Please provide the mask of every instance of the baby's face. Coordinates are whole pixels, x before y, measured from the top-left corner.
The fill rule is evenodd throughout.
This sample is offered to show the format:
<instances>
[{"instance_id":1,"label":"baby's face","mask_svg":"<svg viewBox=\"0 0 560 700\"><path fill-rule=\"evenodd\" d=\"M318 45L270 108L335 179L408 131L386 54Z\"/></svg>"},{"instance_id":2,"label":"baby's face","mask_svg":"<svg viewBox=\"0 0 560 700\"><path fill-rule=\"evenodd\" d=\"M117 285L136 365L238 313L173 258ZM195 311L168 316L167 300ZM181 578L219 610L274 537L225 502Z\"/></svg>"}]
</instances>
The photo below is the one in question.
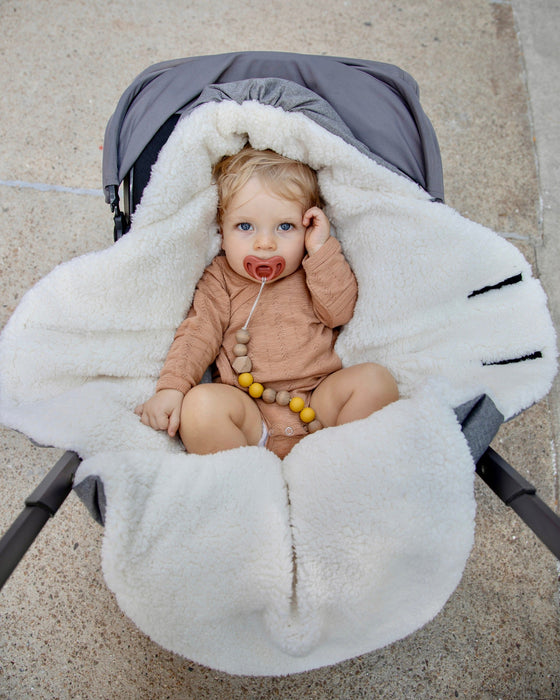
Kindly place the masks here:
<instances>
[{"instance_id":1,"label":"baby's face","mask_svg":"<svg viewBox=\"0 0 560 700\"><path fill-rule=\"evenodd\" d=\"M299 268L305 253L305 229L302 222L304 211L303 205L296 201L287 200L275 195L263 186L257 177L253 177L234 196L229 207L223 214L222 227L222 245L229 263L233 270L245 278L257 281L264 276L272 281L290 275ZM266 272L260 275L258 262L272 259L274 271L266 275L267 265L261 267ZM251 261L246 265L247 257Z\"/></svg>"}]
</instances>

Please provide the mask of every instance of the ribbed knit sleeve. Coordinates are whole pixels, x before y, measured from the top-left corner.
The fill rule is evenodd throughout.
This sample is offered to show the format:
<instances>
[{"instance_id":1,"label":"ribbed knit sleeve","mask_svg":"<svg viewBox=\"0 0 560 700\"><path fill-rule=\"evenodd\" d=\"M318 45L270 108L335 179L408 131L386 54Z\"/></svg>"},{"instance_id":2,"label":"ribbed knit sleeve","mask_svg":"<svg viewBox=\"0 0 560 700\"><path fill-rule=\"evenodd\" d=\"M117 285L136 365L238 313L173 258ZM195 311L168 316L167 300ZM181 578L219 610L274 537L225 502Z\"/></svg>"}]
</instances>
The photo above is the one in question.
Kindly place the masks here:
<instances>
[{"instance_id":1,"label":"ribbed knit sleeve","mask_svg":"<svg viewBox=\"0 0 560 700\"><path fill-rule=\"evenodd\" d=\"M185 320L178 328L160 375L156 390L175 389L185 393L200 382L204 373L219 353L223 336L230 319L230 299L219 264L212 264L204 273L197 286L191 308Z\"/></svg>"},{"instance_id":2,"label":"ribbed knit sleeve","mask_svg":"<svg viewBox=\"0 0 560 700\"><path fill-rule=\"evenodd\" d=\"M341 246L337 239L331 236L323 246L314 254L305 258L303 262L307 285L312 298L313 308L317 316L323 324L330 328L335 328L348 322L352 317L358 294L358 288L356 279L342 252Z\"/></svg>"}]
</instances>

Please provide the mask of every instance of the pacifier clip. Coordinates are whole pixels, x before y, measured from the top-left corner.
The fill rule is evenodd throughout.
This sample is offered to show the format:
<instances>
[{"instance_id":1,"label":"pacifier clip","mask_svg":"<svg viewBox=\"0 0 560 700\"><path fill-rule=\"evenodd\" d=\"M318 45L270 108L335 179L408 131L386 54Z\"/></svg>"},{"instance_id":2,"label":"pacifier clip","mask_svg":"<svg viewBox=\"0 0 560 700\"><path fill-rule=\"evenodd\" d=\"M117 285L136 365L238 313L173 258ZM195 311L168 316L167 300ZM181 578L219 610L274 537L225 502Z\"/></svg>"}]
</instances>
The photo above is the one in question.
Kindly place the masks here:
<instances>
[{"instance_id":1,"label":"pacifier clip","mask_svg":"<svg viewBox=\"0 0 560 700\"><path fill-rule=\"evenodd\" d=\"M246 389L251 397L255 399L261 399L268 404L276 403L281 406L289 406L290 410L298 414L301 421L306 424L310 433L316 432L324 427L316 417L315 411L310 407L306 407L304 399L299 396L292 396L288 391L282 390L278 391L264 386L260 383L255 381L251 373L252 363L248 354L248 344L250 340L250 334L248 326L262 293L268 278L264 277L261 280L261 287L246 322L242 328L236 332L236 344L233 349L233 354L237 357L232 364L233 369L238 373L238 382L240 386Z\"/></svg>"}]
</instances>

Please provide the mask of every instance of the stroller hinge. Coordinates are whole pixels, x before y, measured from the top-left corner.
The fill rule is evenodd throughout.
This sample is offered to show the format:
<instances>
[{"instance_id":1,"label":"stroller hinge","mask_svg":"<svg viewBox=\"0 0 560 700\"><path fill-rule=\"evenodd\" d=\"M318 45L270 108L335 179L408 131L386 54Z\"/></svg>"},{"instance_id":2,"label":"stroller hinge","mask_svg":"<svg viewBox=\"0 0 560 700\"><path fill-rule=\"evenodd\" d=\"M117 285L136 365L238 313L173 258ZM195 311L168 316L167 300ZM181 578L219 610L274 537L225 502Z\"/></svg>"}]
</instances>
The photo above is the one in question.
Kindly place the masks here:
<instances>
[{"instance_id":1,"label":"stroller hinge","mask_svg":"<svg viewBox=\"0 0 560 700\"><path fill-rule=\"evenodd\" d=\"M119 240L126 232L128 227L127 216L121 211L119 206L120 202L118 191L118 186L114 185L110 185L108 188L109 194L109 205L110 205L114 220L114 241Z\"/></svg>"}]
</instances>

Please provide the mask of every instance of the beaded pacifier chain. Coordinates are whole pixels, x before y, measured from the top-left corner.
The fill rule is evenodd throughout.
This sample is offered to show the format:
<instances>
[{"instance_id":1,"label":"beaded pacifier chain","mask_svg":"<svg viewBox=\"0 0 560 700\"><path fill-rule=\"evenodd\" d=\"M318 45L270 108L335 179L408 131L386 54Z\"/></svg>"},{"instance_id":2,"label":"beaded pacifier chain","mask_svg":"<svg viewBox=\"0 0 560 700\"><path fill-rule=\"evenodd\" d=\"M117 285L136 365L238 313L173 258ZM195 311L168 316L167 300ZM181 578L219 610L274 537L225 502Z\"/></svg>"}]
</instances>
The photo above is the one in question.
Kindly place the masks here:
<instances>
[{"instance_id":1,"label":"beaded pacifier chain","mask_svg":"<svg viewBox=\"0 0 560 700\"><path fill-rule=\"evenodd\" d=\"M316 417L315 411L310 407L305 407L304 399L299 396L291 396L289 392L284 390L278 391L265 387L260 383L255 381L251 373L252 363L248 355L248 344L250 340L250 334L248 330L248 326L268 278L264 277L261 280L261 287L245 324L236 334L237 343L232 350L237 359L232 364L233 369L238 373L238 382L240 386L247 389L250 396L256 399L260 398L267 404L277 403L282 406L288 406L294 413L298 413L301 421L306 424L310 433L316 432L324 427Z\"/></svg>"}]
</instances>

